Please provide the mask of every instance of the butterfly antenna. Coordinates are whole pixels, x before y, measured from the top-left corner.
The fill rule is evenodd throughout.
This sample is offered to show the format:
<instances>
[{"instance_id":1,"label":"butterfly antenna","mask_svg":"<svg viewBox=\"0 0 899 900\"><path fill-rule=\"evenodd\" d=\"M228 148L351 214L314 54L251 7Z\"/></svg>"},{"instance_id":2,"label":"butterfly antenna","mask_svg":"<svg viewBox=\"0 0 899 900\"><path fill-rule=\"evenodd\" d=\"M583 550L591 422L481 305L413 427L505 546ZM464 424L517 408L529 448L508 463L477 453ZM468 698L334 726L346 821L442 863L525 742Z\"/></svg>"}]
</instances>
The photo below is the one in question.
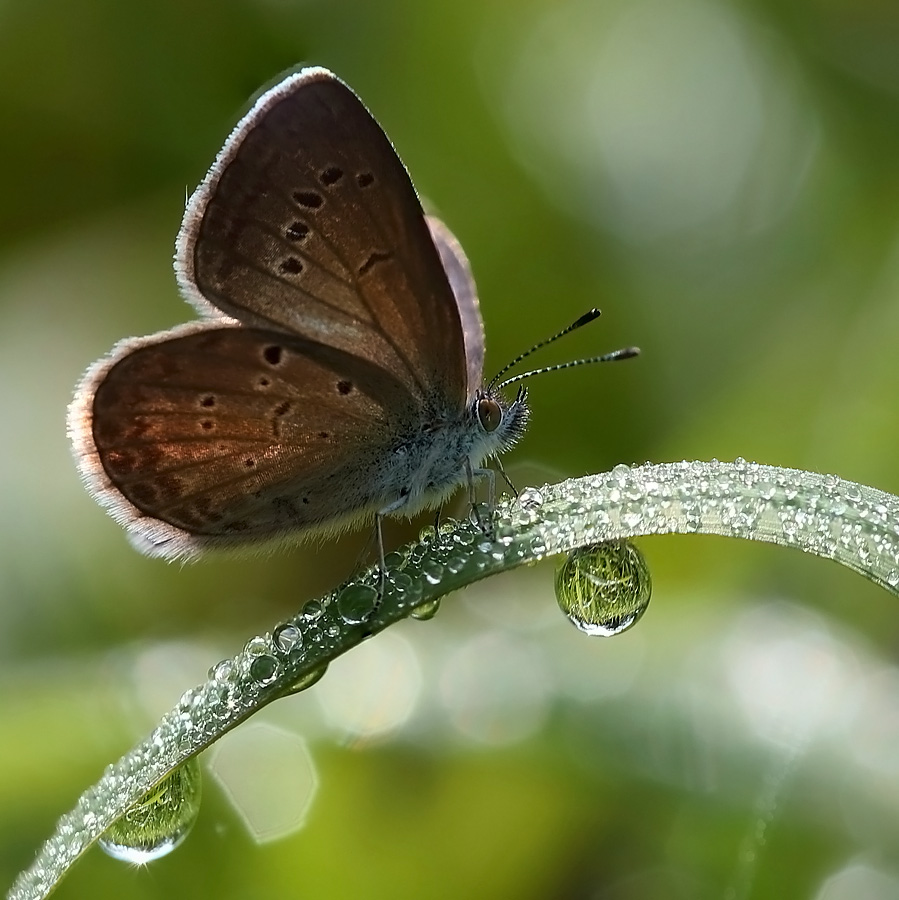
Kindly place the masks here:
<instances>
[{"instance_id":1,"label":"butterfly antenna","mask_svg":"<svg viewBox=\"0 0 899 900\"><path fill-rule=\"evenodd\" d=\"M605 362L609 362L632 358L640 354L640 350L636 347L627 347L603 355L570 361L525 372L505 380L497 385L499 389L533 376L583 365Z\"/></svg>"},{"instance_id":2,"label":"butterfly antenna","mask_svg":"<svg viewBox=\"0 0 899 900\"><path fill-rule=\"evenodd\" d=\"M502 377L506 373L536 351L550 344L572 332L592 322L601 315L601 310L594 308L581 316L574 322L553 336L536 344L515 358L495 375L488 386L488 390L494 388ZM523 375L502 383L499 387L528 376ZM537 374L535 372L526 374Z\"/></svg>"}]
</instances>

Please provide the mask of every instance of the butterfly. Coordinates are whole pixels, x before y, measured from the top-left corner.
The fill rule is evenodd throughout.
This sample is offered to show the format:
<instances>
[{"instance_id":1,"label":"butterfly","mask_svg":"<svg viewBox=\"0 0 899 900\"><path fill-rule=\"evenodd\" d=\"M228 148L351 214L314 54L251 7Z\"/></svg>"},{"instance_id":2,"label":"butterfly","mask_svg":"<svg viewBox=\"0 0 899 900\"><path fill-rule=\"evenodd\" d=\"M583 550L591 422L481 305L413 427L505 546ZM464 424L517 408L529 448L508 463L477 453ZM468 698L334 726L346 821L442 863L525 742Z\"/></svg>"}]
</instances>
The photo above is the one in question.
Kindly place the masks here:
<instances>
[{"instance_id":1,"label":"butterfly","mask_svg":"<svg viewBox=\"0 0 899 900\"><path fill-rule=\"evenodd\" d=\"M483 382L484 331L470 266L458 242L441 222L425 215L409 177L386 135L350 87L324 68L304 68L263 93L231 133L207 175L188 202L176 245L175 268L180 290L202 318L150 336L123 340L86 372L69 409L68 427L78 467L89 491L126 530L135 547L154 557L190 559L207 549L240 547L257 542L333 534L388 515L411 515L440 505L458 485L474 483L486 460L508 450L524 433L529 413L524 389L509 400L495 382Z\"/></svg>"}]
</instances>

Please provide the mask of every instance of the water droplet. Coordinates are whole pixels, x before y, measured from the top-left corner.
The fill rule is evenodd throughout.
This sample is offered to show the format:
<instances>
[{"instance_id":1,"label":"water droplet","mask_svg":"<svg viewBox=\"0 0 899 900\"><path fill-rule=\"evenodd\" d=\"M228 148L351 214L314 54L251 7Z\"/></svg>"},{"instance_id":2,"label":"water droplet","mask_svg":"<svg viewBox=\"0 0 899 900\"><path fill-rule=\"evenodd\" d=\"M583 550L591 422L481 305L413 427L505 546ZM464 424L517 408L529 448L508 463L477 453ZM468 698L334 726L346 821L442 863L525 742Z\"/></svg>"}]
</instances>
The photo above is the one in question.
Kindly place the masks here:
<instances>
[{"instance_id":1,"label":"water droplet","mask_svg":"<svg viewBox=\"0 0 899 900\"><path fill-rule=\"evenodd\" d=\"M396 551L392 551L386 554L384 561L387 571L398 570L402 569L407 564L407 556L403 553Z\"/></svg>"},{"instance_id":2,"label":"water droplet","mask_svg":"<svg viewBox=\"0 0 899 900\"><path fill-rule=\"evenodd\" d=\"M414 579L402 572L403 578L395 577L395 588L398 593L398 602L404 605L409 605L415 603L422 595L424 587L422 581L418 578Z\"/></svg>"},{"instance_id":3,"label":"water droplet","mask_svg":"<svg viewBox=\"0 0 899 900\"><path fill-rule=\"evenodd\" d=\"M433 526L429 525L422 528L419 534L419 541L425 544L430 543L437 537L437 529Z\"/></svg>"},{"instance_id":4,"label":"water droplet","mask_svg":"<svg viewBox=\"0 0 899 900\"><path fill-rule=\"evenodd\" d=\"M445 573L445 567L437 562L429 561L422 564L421 570L425 578L430 584L434 585L439 584Z\"/></svg>"},{"instance_id":5,"label":"water droplet","mask_svg":"<svg viewBox=\"0 0 899 900\"><path fill-rule=\"evenodd\" d=\"M277 627L273 633L273 645L284 653L289 653L302 645L302 634L299 627L291 623L287 623Z\"/></svg>"},{"instance_id":6,"label":"water droplet","mask_svg":"<svg viewBox=\"0 0 899 900\"><path fill-rule=\"evenodd\" d=\"M521 491L518 497L519 506L526 511L535 511L541 508L544 502L543 494L537 489L533 487L527 487Z\"/></svg>"},{"instance_id":7,"label":"water droplet","mask_svg":"<svg viewBox=\"0 0 899 900\"><path fill-rule=\"evenodd\" d=\"M632 626L641 618L649 603L651 592L651 579L645 560L639 550L627 540L602 543L578 549L565 557L557 569L555 580L556 597L561 608L576 627L590 635L611 636L619 634Z\"/></svg>"},{"instance_id":8,"label":"water droplet","mask_svg":"<svg viewBox=\"0 0 899 900\"><path fill-rule=\"evenodd\" d=\"M455 575L462 571L467 561L467 556L460 552L449 557L446 561L445 566L448 573Z\"/></svg>"},{"instance_id":9,"label":"water droplet","mask_svg":"<svg viewBox=\"0 0 899 900\"><path fill-rule=\"evenodd\" d=\"M403 595L412 588L414 583L410 575L404 572L396 573L390 578L388 583L392 586L393 590Z\"/></svg>"},{"instance_id":10,"label":"water droplet","mask_svg":"<svg viewBox=\"0 0 899 900\"><path fill-rule=\"evenodd\" d=\"M890 586L895 587L899 586L899 570L895 569L891 569L887 575L886 581Z\"/></svg>"},{"instance_id":11,"label":"water droplet","mask_svg":"<svg viewBox=\"0 0 899 900\"><path fill-rule=\"evenodd\" d=\"M483 533L484 529L489 528L491 522L493 517L493 512L485 503L471 505L469 512L468 519L469 523Z\"/></svg>"},{"instance_id":12,"label":"water droplet","mask_svg":"<svg viewBox=\"0 0 899 900\"><path fill-rule=\"evenodd\" d=\"M244 648L244 652L249 656L257 656L267 654L270 650L270 642L265 638L260 636L256 636L247 641Z\"/></svg>"},{"instance_id":13,"label":"water droplet","mask_svg":"<svg viewBox=\"0 0 899 900\"><path fill-rule=\"evenodd\" d=\"M309 600L304 606L302 610L303 617L310 621L318 619L322 614L323 610L322 605L318 600Z\"/></svg>"},{"instance_id":14,"label":"water droplet","mask_svg":"<svg viewBox=\"0 0 899 900\"><path fill-rule=\"evenodd\" d=\"M224 683L229 683L235 680L237 674L234 663L231 659L224 659L214 665L209 669L207 674L209 679Z\"/></svg>"},{"instance_id":15,"label":"water droplet","mask_svg":"<svg viewBox=\"0 0 899 900\"><path fill-rule=\"evenodd\" d=\"M279 666L276 658L267 654L261 654L255 656L249 664L249 675L255 681L261 684L267 684L273 681L277 675Z\"/></svg>"},{"instance_id":16,"label":"water droplet","mask_svg":"<svg viewBox=\"0 0 899 900\"><path fill-rule=\"evenodd\" d=\"M144 796L140 801L113 824L99 839L100 846L107 854L117 859L137 865L144 864L165 856L183 841L198 816L201 794L201 781L199 763L195 757L188 760Z\"/></svg>"},{"instance_id":17,"label":"water droplet","mask_svg":"<svg viewBox=\"0 0 899 900\"><path fill-rule=\"evenodd\" d=\"M432 619L438 613L440 606L440 600L438 599L417 606L411 611L410 616L415 619L421 621L426 621Z\"/></svg>"},{"instance_id":18,"label":"water droplet","mask_svg":"<svg viewBox=\"0 0 899 900\"><path fill-rule=\"evenodd\" d=\"M319 681L324 675L328 668L327 664L322 664L301 676L285 693L285 696L291 694L297 693L307 689Z\"/></svg>"},{"instance_id":19,"label":"water droplet","mask_svg":"<svg viewBox=\"0 0 899 900\"><path fill-rule=\"evenodd\" d=\"M369 585L351 584L344 588L337 597L337 608L340 615L347 624L358 624L366 621L375 608L378 600L378 591Z\"/></svg>"}]
</instances>

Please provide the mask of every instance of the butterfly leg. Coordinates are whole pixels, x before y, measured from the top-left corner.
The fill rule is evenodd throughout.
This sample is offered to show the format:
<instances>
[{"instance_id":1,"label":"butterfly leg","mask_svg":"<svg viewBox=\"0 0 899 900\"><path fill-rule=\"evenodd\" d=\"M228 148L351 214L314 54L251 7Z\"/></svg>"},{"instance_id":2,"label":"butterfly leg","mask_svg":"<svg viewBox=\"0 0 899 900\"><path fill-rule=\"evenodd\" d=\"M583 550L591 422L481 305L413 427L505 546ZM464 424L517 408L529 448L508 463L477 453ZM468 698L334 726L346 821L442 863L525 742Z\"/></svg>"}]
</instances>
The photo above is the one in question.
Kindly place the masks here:
<instances>
[{"instance_id":1,"label":"butterfly leg","mask_svg":"<svg viewBox=\"0 0 899 900\"><path fill-rule=\"evenodd\" d=\"M465 467L469 493L469 499L474 517L478 526L485 535L491 536L493 532L492 518L495 507L495 474L493 470L488 468L472 468L470 461L466 458ZM487 479L487 507L490 521L485 523L482 519L478 505L475 484L475 477Z\"/></svg>"},{"instance_id":2,"label":"butterfly leg","mask_svg":"<svg viewBox=\"0 0 899 900\"><path fill-rule=\"evenodd\" d=\"M375 513L375 533L378 550L379 580L379 585L378 592L379 596L378 603L379 604L384 595L386 586L386 565L382 526L382 515L379 513Z\"/></svg>"},{"instance_id":3,"label":"butterfly leg","mask_svg":"<svg viewBox=\"0 0 899 900\"><path fill-rule=\"evenodd\" d=\"M503 466L500 458L497 456L493 458L502 477L512 492L513 498L518 496L518 492L515 486L507 474Z\"/></svg>"}]
</instances>

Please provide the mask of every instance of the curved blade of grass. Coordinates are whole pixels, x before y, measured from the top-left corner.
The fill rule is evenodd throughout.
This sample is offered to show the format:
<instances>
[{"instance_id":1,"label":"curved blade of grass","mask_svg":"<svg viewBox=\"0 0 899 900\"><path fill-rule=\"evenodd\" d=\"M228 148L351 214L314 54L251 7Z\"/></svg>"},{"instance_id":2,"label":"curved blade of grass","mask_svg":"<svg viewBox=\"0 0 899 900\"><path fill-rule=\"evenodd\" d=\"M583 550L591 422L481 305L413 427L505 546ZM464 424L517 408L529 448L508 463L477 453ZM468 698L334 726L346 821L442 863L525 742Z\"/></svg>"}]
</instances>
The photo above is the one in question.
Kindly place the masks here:
<instances>
[{"instance_id":1,"label":"curved blade of grass","mask_svg":"<svg viewBox=\"0 0 899 900\"><path fill-rule=\"evenodd\" d=\"M371 635L408 616L412 610L475 581L542 558L603 541L666 533L707 533L780 544L838 561L895 594L899 589L899 497L832 476L737 461L727 464L714 461L618 467L610 472L567 481L527 493L527 502L508 501L498 506L491 536L470 523L445 523L437 535L388 555L384 595L376 605L377 571L369 571L317 601L311 601L290 621L249 641L237 656L218 665L209 681L185 693L148 738L107 769L101 780L82 795L74 809L62 817L30 868L21 873L7 897L16 900L47 897L72 864L118 818L168 774L271 701L312 684L330 661Z\"/></svg>"}]
</instances>

